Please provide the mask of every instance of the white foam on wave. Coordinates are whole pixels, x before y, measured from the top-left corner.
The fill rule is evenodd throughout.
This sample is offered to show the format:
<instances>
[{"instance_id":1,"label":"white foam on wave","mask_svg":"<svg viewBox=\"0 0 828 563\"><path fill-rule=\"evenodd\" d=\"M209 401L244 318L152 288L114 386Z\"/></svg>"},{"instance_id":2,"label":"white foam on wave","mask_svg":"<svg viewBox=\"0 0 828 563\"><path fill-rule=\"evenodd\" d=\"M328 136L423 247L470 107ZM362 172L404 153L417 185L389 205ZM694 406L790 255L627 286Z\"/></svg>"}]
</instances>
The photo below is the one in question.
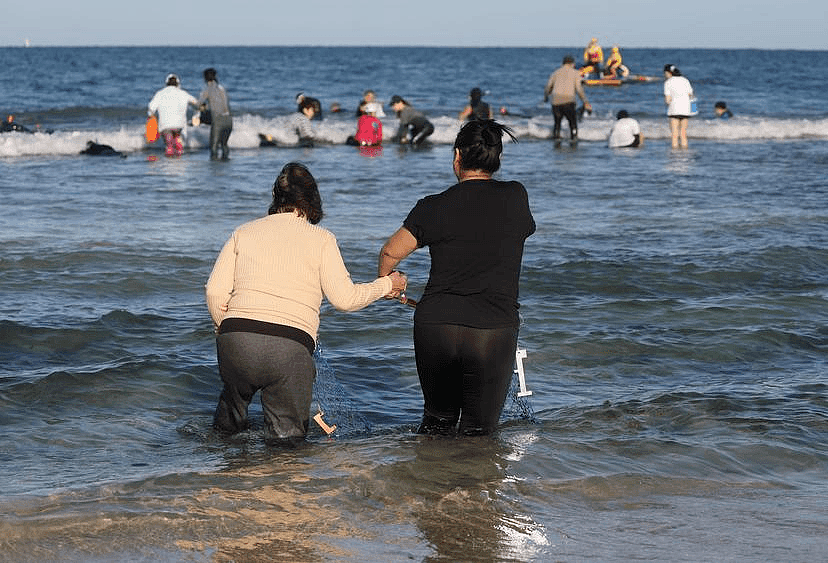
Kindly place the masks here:
<instances>
[{"instance_id":1,"label":"white foam on wave","mask_svg":"<svg viewBox=\"0 0 828 563\"><path fill-rule=\"evenodd\" d=\"M44 155L79 155L89 141L110 145L116 150L126 153L135 153L147 150L163 150L163 142L145 143L143 125L123 125L116 130L58 131L50 134L39 132L32 134L14 132L0 134L0 157L20 157ZM828 139L828 119L783 119L737 116L726 121L700 117L691 119L688 136L695 139L742 142L760 142L776 140ZM259 133L270 135L279 146L290 146L298 144L298 137L291 125L291 115L270 118L249 114L235 116L229 146L235 149L250 149L260 147ZM512 129L520 140L542 140L551 138L553 122L551 114L526 119L509 116L498 118ZM319 144L344 144L349 136L356 132L356 119L334 117L311 123ZM614 121L611 117L586 116L579 124L579 137L582 141L605 142ZM462 124L454 116L429 117L436 128L429 141L436 144L452 144ZM665 118L639 119L644 139L670 139L669 121ZM185 147L189 150L207 149L209 142L210 126L187 127L184 137ZM383 138L387 144L397 131L398 119L390 116L383 119ZM568 126L564 121L563 134L568 137Z\"/></svg>"}]
</instances>

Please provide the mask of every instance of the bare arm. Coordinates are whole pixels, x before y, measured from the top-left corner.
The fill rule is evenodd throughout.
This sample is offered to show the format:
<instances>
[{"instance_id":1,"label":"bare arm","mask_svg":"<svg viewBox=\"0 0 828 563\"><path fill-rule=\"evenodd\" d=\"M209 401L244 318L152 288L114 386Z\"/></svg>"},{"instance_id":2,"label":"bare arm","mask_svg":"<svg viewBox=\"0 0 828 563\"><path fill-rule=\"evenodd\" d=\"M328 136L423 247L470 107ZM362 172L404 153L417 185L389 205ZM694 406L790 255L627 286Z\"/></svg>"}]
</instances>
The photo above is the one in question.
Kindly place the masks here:
<instances>
[{"instance_id":1,"label":"bare arm","mask_svg":"<svg viewBox=\"0 0 828 563\"><path fill-rule=\"evenodd\" d=\"M378 263L378 277L387 276L401 261L417 248L417 239L404 227L400 227L386 242L380 251Z\"/></svg>"}]
</instances>

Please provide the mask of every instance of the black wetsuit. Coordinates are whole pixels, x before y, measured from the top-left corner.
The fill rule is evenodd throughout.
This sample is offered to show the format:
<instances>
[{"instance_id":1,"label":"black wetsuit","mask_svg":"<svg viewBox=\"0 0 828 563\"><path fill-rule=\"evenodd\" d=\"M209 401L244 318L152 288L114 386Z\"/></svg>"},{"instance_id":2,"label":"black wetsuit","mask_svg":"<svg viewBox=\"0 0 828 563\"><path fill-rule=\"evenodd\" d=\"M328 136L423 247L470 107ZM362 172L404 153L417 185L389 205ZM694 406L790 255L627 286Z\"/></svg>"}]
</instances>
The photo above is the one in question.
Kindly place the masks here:
<instances>
[{"instance_id":1,"label":"black wetsuit","mask_svg":"<svg viewBox=\"0 0 828 563\"><path fill-rule=\"evenodd\" d=\"M24 126L18 124L15 122L2 121L4 122L0 122L0 133L5 132L15 132L32 133L34 132Z\"/></svg>"},{"instance_id":2,"label":"black wetsuit","mask_svg":"<svg viewBox=\"0 0 828 563\"><path fill-rule=\"evenodd\" d=\"M578 121L575 101L574 102L558 105L553 105L552 109L554 121L553 132L553 139L561 139L561 128L562 120L565 116L569 125L571 139L576 139L578 128L577 121Z\"/></svg>"},{"instance_id":3,"label":"black wetsuit","mask_svg":"<svg viewBox=\"0 0 828 563\"><path fill-rule=\"evenodd\" d=\"M490 112L491 112L489 104L481 101L476 101L478 102L470 104L472 109L471 113L467 118L468 121L474 120L476 119L485 120L490 118Z\"/></svg>"},{"instance_id":4,"label":"black wetsuit","mask_svg":"<svg viewBox=\"0 0 828 563\"><path fill-rule=\"evenodd\" d=\"M434 126L423 114L410 106L406 105L398 114L399 122L399 127L397 132L392 139L393 142L400 142L410 133L411 137L410 144L415 145L419 145L429 136L434 132Z\"/></svg>"},{"instance_id":5,"label":"black wetsuit","mask_svg":"<svg viewBox=\"0 0 828 563\"><path fill-rule=\"evenodd\" d=\"M461 434L484 434L493 431L498 422L511 381L519 326L518 306L518 286L524 241L536 228L529 206L527 193L522 183L491 180L470 180L454 185L445 192L420 199L404 222L404 227L413 234L420 246L429 246L431 265L429 280L416 310L414 322L414 338L416 362L425 401L421 433L452 433L459 419Z\"/></svg>"}]
</instances>

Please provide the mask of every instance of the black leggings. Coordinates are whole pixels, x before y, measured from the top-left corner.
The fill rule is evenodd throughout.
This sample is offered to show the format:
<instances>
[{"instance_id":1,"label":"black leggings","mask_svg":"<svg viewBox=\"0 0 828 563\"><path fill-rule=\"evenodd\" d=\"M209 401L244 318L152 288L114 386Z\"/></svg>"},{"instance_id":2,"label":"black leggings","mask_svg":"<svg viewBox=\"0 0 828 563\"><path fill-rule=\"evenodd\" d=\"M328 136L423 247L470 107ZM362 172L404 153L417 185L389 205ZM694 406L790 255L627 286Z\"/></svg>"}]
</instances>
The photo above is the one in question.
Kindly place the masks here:
<instances>
[{"instance_id":1,"label":"black leggings","mask_svg":"<svg viewBox=\"0 0 828 563\"><path fill-rule=\"evenodd\" d=\"M410 128L411 139L410 143L413 145L419 145L429 136L434 132L434 127L432 123L426 120L418 121L412 124Z\"/></svg>"},{"instance_id":2,"label":"black leggings","mask_svg":"<svg viewBox=\"0 0 828 563\"><path fill-rule=\"evenodd\" d=\"M424 399L424 416L417 433L430 434L452 434L459 421L459 433L467 435L490 434L497 426L512 379L518 332L516 327L482 329L450 324L414 324L415 357Z\"/></svg>"},{"instance_id":3,"label":"black leggings","mask_svg":"<svg viewBox=\"0 0 828 563\"><path fill-rule=\"evenodd\" d=\"M563 117L566 117L570 128L570 137L573 139L577 137L577 116L575 102L558 105L553 105L552 109L554 118L553 139L557 139L561 137L560 133L561 129L561 125Z\"/></svg>"}]
</instances>

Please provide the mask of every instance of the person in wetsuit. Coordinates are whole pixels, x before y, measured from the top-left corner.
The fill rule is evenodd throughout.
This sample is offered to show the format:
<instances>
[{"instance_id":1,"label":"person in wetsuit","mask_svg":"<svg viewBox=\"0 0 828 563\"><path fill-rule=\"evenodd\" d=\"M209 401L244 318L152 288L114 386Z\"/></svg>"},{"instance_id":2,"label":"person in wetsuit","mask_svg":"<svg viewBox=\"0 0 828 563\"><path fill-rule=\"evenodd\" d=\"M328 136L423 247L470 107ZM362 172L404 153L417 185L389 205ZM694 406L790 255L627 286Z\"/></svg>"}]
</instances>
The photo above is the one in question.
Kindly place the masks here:
<instances>
[{"instance_id":1,"label":"person in wetsuit","mask_svg":"<svg viewBox=\"0 0 828 563\"><path fill-rule=\"evenodd\" d=\"M434 132L434 125L425 117L423 113L413 108L408 102L398 95L393 95L389 103L390 107L396 114L399 120L399 127L397 132L392 138L393 142L403 144L408 143L412 145L418 145L422 144L424 140Z\"/></svg>"},{"instance_id":2,"label":"person in wetsuit","mask_svg":"<svg viewBox=\"0 0 828 563\"><path fill-rule=\"evenodd\" d=\"M483 93L480 88L474 87L469 94L469 103L460 113L458 117L461 121L465 120L482 119L492 119L493 115L490 105L482 101Z\"/></svg>"},{"instance_id":3,"label":"person in wetsuit","mask_svg":"<svg viewBox=\"0 0 828 563\"><path fill-rule=\"evenodd\" d=\"M0 133L5 132L12 132L35 133L32 131L26 127L15 122L13 114L9 114L4 122L0 123Z\"/></svg>"},{"instance_id":4,"label":"person in wetsuit","mask_svg":"<svg viewBox=\"0 0 828 563\"><path fill-rule=\"evenodd\" d=\"M213 68L208 68L203 71L204 80L206 85L199 98L200 108L209 110L211 127L210 136L210 158L214 160L219 158L220 153L223 160L229 159L228 139L232 131L232 118L227 94L225 88L218 82L217 71Z\"/></svg>"}]
</instances>

